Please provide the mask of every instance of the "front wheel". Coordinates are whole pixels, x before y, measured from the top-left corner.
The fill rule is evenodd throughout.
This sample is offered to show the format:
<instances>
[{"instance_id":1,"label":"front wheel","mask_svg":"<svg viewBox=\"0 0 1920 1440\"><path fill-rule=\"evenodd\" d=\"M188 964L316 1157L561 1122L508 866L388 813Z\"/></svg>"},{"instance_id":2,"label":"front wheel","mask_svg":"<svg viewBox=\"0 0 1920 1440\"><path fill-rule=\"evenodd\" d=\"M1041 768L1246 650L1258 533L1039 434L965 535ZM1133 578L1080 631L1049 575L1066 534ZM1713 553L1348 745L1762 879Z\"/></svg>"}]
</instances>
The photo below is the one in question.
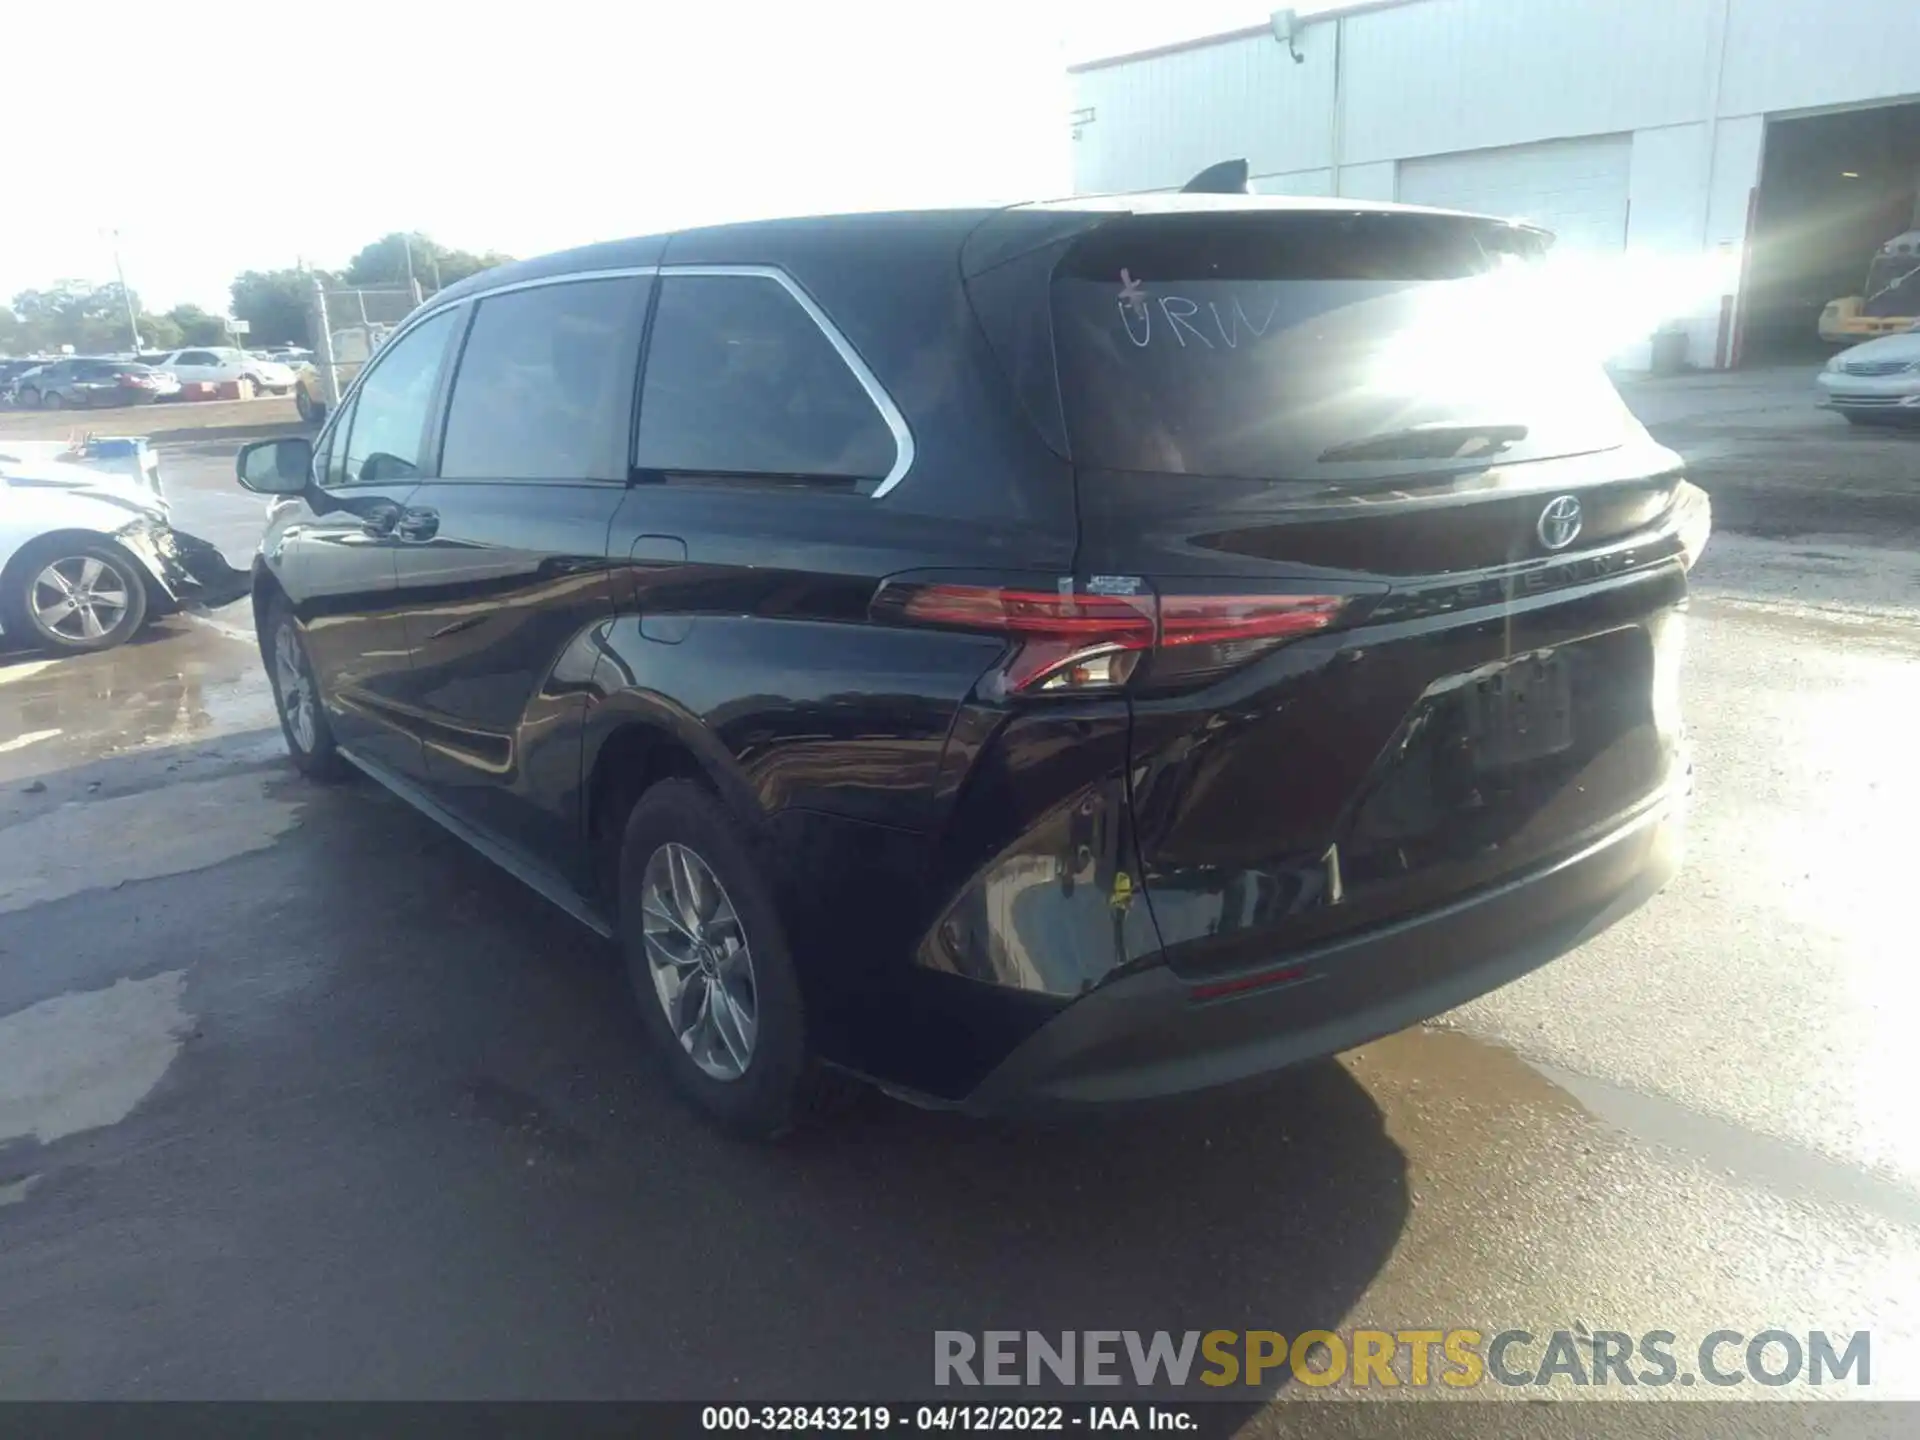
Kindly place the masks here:
<instances>
[{"instance_id":1,"label":"front wheel","mask_svg":"<svg viewBox=\"0 0 1920 1440\"><path fill-rule=\"evenodd\" d=\"M304 638L290 606L278 599L269 607L261 634L262 648L269 672L283 735L293 764L303 774L318 781L342 778L348 769L339 754L320 696Z\"/></svg>"},{"instance_id":2,"label":"front wheel","mask_svg":"<svg viewBox=\"0 0 1920 1440\"><path fill-rule=\"evenodd\" d=\"M58 391L53 392L47 392L41 397L39 402L44 409L57 410L64 408L65 403L64 398Z\"/></svg>"},{"instance_id":3,"label":"front wheel","mask_svg":"<svg viewBox=\"0 0 1920 1440\"><path fill-rule=\"evenodd\" d=\"M144 580L132 560L104 541L90 544L77 541L44 542L28 548L13 569L14 579L5 598L5 625L10 634L33 640L48 649L68 653L97 652L126 642L144 624L149 603Z\"/></svg>"},{"instance_id":4,"label":"front wheel","mask_svg":"<svg viewBox=\"0 0 1920 1440\"><path fill-rule=\"evenodd\" d=\"M810 1054L800 988L769 884L739 827L717 799L691 780L667 780L646 791L628 818L621 849L618 894L620 934L630 981L651 1038L678 1091L726 1131L752 1138L775 1138L846 1093L849 1083L823 1070Z\"/></svg>"}]
</instances>

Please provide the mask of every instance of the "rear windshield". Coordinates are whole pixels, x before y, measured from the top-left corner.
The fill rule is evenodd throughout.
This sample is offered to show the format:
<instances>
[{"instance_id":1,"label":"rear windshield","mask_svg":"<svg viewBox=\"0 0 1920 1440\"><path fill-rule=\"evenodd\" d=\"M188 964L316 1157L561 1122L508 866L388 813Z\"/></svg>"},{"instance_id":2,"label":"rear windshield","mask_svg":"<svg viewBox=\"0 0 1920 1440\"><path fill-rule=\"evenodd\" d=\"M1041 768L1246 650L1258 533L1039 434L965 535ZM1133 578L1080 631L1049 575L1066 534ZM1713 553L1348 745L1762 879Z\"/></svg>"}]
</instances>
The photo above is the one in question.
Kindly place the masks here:
<instances>
[{"instance_id":1,"label":"rear windshield","mask_svg":"<svg viewBox=\"0 0 1920 1440\"><path fill-rule=\"evenodd\" d=\"M1264 215L1133 216L1104 227L1077 243L1055 273L1052 301L1062 395L1074 458L1095 467L1203 476L1334 484L1611 448L1626 438L1626 411L1598 362L1559 342L1534 278L1547 237L1522 227L1461 217L1388 213Z\"/></svg>"}]
</instances>

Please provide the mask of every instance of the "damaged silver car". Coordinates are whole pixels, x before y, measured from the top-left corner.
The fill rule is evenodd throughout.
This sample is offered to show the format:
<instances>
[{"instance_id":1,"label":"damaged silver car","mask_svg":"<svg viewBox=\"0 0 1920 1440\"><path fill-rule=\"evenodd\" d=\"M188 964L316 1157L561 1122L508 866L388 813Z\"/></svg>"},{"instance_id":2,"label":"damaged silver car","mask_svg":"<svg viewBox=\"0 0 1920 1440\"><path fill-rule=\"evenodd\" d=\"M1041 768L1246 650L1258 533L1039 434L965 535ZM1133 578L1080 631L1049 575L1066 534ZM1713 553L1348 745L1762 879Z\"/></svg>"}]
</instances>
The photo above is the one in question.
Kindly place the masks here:
<instances>
[{"instance_id":1,"label":"damaged silver car","mask_svg":"<svg viewBox=\"0 0 1920 1440\"><path fill-rule=\"evenodd\" d=\"M191 604L213 608L240 598L251 589L250 573L231 566L212 543L174 529L155 458L143 439L89 437L75 442L0 441L0 624L10 643L66 653L101 651L126 642L150 620Z\"/></svg>"}]
</instances>

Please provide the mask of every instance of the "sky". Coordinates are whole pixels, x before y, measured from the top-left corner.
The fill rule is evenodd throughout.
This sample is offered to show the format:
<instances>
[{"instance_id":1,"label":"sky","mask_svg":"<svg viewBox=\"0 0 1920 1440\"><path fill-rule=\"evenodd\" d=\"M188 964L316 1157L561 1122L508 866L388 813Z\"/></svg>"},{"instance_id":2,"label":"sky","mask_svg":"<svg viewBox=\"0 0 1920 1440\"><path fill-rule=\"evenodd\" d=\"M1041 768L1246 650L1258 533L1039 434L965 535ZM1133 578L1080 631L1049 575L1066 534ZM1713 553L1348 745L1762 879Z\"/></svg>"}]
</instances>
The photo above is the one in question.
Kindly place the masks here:
<instances>
[{"instance_id":1,"label":"sky","mask_svg":"<svg viewBox=\"0 0 1920 1440\"><path fill-rule=\"evenodd\" d=\"M423 231L444 245L525 256L607 238L767 215L1017 201L1071 192L1068 63L1263 22L1262 0L890 0L716 0L694 5L571 0L453 5L415 0L280 0L249 7L90 0L80 6L7 6L8 109L36 144L9 146L0 229L0 299L62 279L112 280L114 230L128 282L152 311L188 301L222 313L239 270L341 265L363 244L399 228Z\"/></svg>"}]
</instances>

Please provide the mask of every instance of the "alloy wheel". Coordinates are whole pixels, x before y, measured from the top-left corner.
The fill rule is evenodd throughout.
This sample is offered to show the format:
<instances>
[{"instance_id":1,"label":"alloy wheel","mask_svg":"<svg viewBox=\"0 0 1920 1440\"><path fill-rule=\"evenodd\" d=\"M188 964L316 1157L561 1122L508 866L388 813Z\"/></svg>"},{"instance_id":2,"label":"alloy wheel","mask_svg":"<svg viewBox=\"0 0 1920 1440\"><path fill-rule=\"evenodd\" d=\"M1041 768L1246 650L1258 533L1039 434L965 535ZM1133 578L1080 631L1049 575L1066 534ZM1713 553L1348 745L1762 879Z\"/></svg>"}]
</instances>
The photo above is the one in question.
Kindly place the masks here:
<instances>
[{"instance_id":1,"label":"alloy wheel","mask_svg":"<svg viewBox=\"0 0 1920 1440\"><path fill-rule=\"evenodd\" d=\"M312 754L317 738L315 699L310 677L298 638L290 621L283 621L276 633L274 651L275 685L283 715L292 738L304 754Z\"/></svg>"},{"instance_id":2,"label":"alloy wheel","mask_svg":"<svg viewBox=\"0 0 1920 1440\"><path fill-rule=\"evenodd\" d=\"M656 994L675 1038L697 1067L714 1080L733 1081L744 1075L752 1059L758 1026L758 1004L752 960L744 929L727 892L706 862L690 847L671 841L658 847L647 862L641 885L641 914L645 952Z\"/></svg>"},{"instance_id":3,"label":"alloy wheel","mask_svg":"<svg viewBox=\"0 0 1920 1440\"><path fill-rule=\"evenodd\" d=\"M82 555L53 560L36 576L28 596L35 621L48 633L77 641L96 640L112 632L124 619L132 603L126 577L97 557Z\"/></svg>"}]
</instances>

